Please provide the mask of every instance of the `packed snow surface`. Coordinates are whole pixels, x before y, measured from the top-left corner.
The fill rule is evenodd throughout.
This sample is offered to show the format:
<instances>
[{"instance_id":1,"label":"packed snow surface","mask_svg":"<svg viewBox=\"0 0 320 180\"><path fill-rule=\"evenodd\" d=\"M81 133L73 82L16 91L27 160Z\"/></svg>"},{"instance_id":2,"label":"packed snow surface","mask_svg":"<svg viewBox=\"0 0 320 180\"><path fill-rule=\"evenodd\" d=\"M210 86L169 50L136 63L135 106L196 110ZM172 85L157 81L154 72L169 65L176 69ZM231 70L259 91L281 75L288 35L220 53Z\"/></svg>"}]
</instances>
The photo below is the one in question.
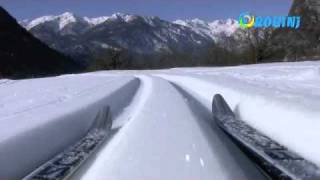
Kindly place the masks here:
<instances>
[{"instance_id":1,"label":"packed snow surface","mask_svg":"<svg viewBox=\"0 0 320 180\"><path fill-rule=\"evenodd\" d=\"M67 75L58 77L17 81L0 79L0 177L9 178L21 178L54 155L70 145L85 133L99 110L106 105L110 105L114 128L119 130L112 139L104 144L97 154L84 164L78 172L74 175L74 179L102 179L106 177L110 179L214 179L263 179L262 175L240 150L226 138L216 125L210 125L212 97L217 93L222 94L237 116L259 131L307 159L320 166L320 131L320 62L301 62L214 68L180 68L150 71L105 71L76 75Z\"/></svg>"}]
</instances>

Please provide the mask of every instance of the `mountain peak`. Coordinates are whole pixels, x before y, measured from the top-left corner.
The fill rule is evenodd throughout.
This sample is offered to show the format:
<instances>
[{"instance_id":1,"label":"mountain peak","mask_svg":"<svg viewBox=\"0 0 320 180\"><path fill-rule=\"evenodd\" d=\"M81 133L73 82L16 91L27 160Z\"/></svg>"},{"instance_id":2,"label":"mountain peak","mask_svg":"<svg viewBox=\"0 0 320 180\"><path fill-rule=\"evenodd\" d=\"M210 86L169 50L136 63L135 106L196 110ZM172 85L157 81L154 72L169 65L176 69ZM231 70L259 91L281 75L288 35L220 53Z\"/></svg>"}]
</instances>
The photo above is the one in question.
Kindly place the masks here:
<instances>
[{"instance_id":1,"label":"mountain peak","mask_svg":"<svg viewBox=\"0 0 320 180\"><path fill-rule=\"evenodd\" d=\"M58 16L63 17L73 17L74 15L74 13L70 12L66 11L68 12L65 12Z\"/></svg>"},{"instance_id":2,"label":"mountain peak","mask_svg":"<svg viewBox=\"0 0 320 180\"><path fill-rule=\"evenodd\" d=\"M217 20L210 23L209 24L209 25L211 29L214 34L220 34L222 33L226 35L227 36L231 36L239 27L239 22L233 19L227 19L225 20Z\"/></svg>"},{"instance_id":3,"label":"mountain peak","mask_svg":"<svg viewBox=\"0 0 320 180\"><path fill-rule=\"evenodd\" d=\"M203 25L209 24L203 20L196 18L195 19L187 20L187 21L198 24Z\"/></svg>"},{"instance_id":4,"label":"mountain peak","mask_svg":"<svg viewBox=\"0 0 320 180\"><path fill-rule=\"evenodd\" d=\"M57 16L44 16L36 19L32 21L23 21L19 23L24 26L29 30L38 25L43 23L47 23L50 27L55 29L57 32L64 29L68 24L82 23L81 29L91 28L104 23L104 22L109 21L125 23L131 23L137 21L142 21L155 28L157 24L161 24L160 18L153 16L145 16L133 15L119 12L115 13L110 16L92 17L94 18L84 17L79 17L70 12L66 12ZM198 18L194 18L196 19L177 20L172 23L190 28L191 30L204 38L210 38L216 41L216 37L222 35L230 36L240 27L237 21L233 19L217 20L210 22L205 21ZM75 31L80 31L82 30L73 29L71 28L63 33L69 32L68 33ZM77 25L75 28L79 28Z\"/></svg>"},{"instance_id":5,"label":"mountain peak","mask_svg":"<svg viewBox=\"0 0 320 180\"><path fill-rule=\"evenodd\" d=\"M29 30L41 24L50 22L55 23L58 29L60 30L64 28L66 26L71 23L80 22L84 22L88 24L88 25L95 26L105 22L105 21L110 20L120 20L125 22L129 22L133 20L138 17L138 16L121 13L116 13L110 16L92 17L94 18L84 17L79 17L73 13L71 12L66 12L64 13L59 15L53 16L55 15L48 15L37 18L33 20L26 20L20 21L20 24L26 28L28 30Z\"/></svg>"},{"instance_id":6,"label":"mountain peak","mask_svg":"<svg viewBox=\"0 0 320 180\"><path fill-rule=\"evenodd\" d=\"M110 17L113 19L117 19L125 21L125 22L129 22L135 19L136 17L137 19L137 16L123 13L121 13L118 12L114 14Z\"/></svg>"},{"instance_id":7,"label":"mountain peak","mask_svg":"<svg viewBox=\"0 0 320 180\"><path fill-rule=\"evenodd\" d=\"M100 17L96 17L92 18L86 17L83 18L86 22L93 26L95 26L103 23L109 19L111 18L108 16L102 16Z\"/></svg>"},{"instance_id":8,"label":"mountain peak","mask_svg":"<svg viewBox=\"0 0 320 180\"><path fill-rule=\"evenodd\" d=\"M195 19L189 19L183 20L179 19L173 22L173 23L185 26L192 25L190 24L196 25L194 24L201 25L207 25L208 23L203 20L202 20L198 18L193 18Z\"/></svg>"},{"instance_id":9,"label":"mountain peak","mask_svg":"<svg viewBox=\"0 0 320 180\"><path fill-rule=\"evenodd\" d=\"M203 20L196 18L195 19L179 20L174 21L173 23L191 28L193 31L206 37L210 37L215 40L217 35L219 34L223 34L227 36L231 36L239 27L239 25L237 21L233 19L220 20L216 20L212 22L207 22Z\"/></svg>"},{"instance_id":10,"label":"mountain peak","mask_svg":"<svg viewBox=\"0 0 320 180\"><path fill-rule=\"evenodd\" d=\"M130 14L120 13L122 12L117 12L113 14L112 15L112 16L117 17L124 17Z\"/></svg>"},{"instance_id":11,"label":"mountain peak","mask_svg":"<svg viewBox=\"0 0 320 180\"><path fill-rule=\"evenodd\" d=\"M66 12L60 15L55 17L55 18L59 19L59 29L62 29L67 25L71 23L73 23L77 22L78 18L72 13L70 12Z\"/></svg>"},{"instance_id":12,"label":"mountain peak","mask_svg":"<svg viewBox=\"0 0 320 180\"><path fill-rule=\"evenodd\" d=\"M67 25L71 23L74 23L81 20L81 18L77 17L77 16L70 12L66 12L64 13L59 15L53 16L55 15L48 15L40 17L30 21L31 20L24 20L19 23L24 26L28 30L32 29L32 28L41 24L49 22L53 22L57 23L60 30L64 28Z\"/></svg>"},{"instance_id":13,"label":"mountain peak","mask_svg":"<svg viewBox=\"0 0 320 180\"><path fill-rule=\"evenodd\" d=\"M55 17L53 16L48 16L50 15L46 16L43 16L30 21L28 20L21 21L25 23L27 31L28 30L29 30L36 26L37 26L46 22L54 20Z\"/></svg>"},{"instance_id":14,"label":"mountain peak","mask_svg":"<svg viewBox=\"0 0 320 180\"><path fill-rule=\"evenodd\" d=\"M116 12L118 13L115 13L110 16L103 16L90 18L88 17L84 17L83 19L91 25L94 26L101 24L109 20L119 20L127 22L129 22L135 18L137 16L122 13Z\"/></svg>"}]
</instances>

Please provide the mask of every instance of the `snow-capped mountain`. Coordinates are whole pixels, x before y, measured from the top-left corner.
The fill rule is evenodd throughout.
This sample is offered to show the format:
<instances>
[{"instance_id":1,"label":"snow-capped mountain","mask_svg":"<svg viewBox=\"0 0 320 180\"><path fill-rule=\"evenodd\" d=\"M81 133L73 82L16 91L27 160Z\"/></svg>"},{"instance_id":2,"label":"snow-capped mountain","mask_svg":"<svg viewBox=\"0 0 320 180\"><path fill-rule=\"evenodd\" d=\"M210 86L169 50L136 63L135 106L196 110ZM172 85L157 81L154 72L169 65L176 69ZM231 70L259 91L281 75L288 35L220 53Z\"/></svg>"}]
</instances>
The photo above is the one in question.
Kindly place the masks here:
<instances>
[{"instance_id":1,"label":"snow-capped mountain","mask_svg":"<svg viewBox=\"0 0 320 180\"><path fill-rule=\"evenodd\" d=\"M40 17L33 20L25 20L19 23L23 26L29 31L32 32L32 30L37 29L41 29L41 31L52 31L57 33L61 33L62 35L71 34L76 34L82 32L88 28L90 27L90 23L83 18L77 16L72 13L68 12L63 13L63 14L56 16L51 15L47 16Z\"/></svg>"},{"instance_id":2,"label":"snow-capped mountain","mask_svg":"<svg viewBox=\"0 0 320 180\"><path fill-rule=\"evenodd\" d=\"M94 26L98 25L106 21L112 17L106 16L101 16L103 17L98 17L94 18L84 17L84 20L90 24Z\"/></svg>"},{"instance_id":3,"label":"snow-capped mountain","mask_svg":"<svg viewBox=\"0 0 320 180\"><path fill-rule=\"evenodd\" d=\"M129 22L135 18L133 17L135 16L126 14L120 13L116 13L110 16L104 16L91 18L87 17L82 18L92 26L96 26L101 24L109 20L110 21L119 20L123 20L125 22Z\"/></svg>"},{"instance_id":4,"label":"snow-capped mountain","mask_svg":"<svg viewBox=\"0 0 320 180\"><path fill-rule=\"evenodd\" d=\"M209 37L216 41L218 41L219 37L221 36L225 36L230 37L239 27L239 25L237 21L233 19L221 20L216 20L212 22L206 22L202 20L198 19L194 19L190 20L177 20L173 23L177 24L191 28L193 31L204 36Z\"/></svg>"},{"instance_id":5,"label":"snow-capped mountain","mask_svg":"<svg viewBox=\"0 0 320 180\"><path fill-rule=\"evenodd\" d=\"M82 29L92 28L108 21L122 21L128 23L139 17L143 18L150 25L154 25L153 20L156 17L145 17L141 16L131 15L120 13L116 13L110 16L104 16L91 18L87 17L79 17L69 12L67 12L57 16L45 16L37 18L33 20L24 20L19 23L28 30L32 30L32 29L42 25L49 26L57 31L63 31L64 28L71 24L82 24ZM185 20L180 20L180 19L173 22L175 24L187 27L196 33L206 38L211 38L216 41L219 39L219 36L225 36L229 37L240 27L237 21L233 19L221 20L216 20L211 22L207 22L199 19Z\"/></svg>"},{"instance_id":6,"label":"snow-capped mountain","mask_svg":"<svg viewBox=\"0 0 320 180\"><path fill-rule=\"evenodd\" d=\"M28 20L19 22L36 37L43 41L53 48L79 59L84 59L109 48L125 49L135 53L142 54L167 53L178 52L189 52L194 53L212 44L213 40L209 37L194 31L192 28L163 20L157 17L150 16L128 15L130 14L117 13L110 16L105 16L93 18L77 16L68 12L61 15L55 16L45 16L29 21Z\"/></svg>"},{"instance_id":7,"label":"snow-capped mountain","mask_svg":"<svg viewBox=\"0 0 320 180\"><path fill-rule=\"evenodd\" d=\"M25 26L27 30L29 30L37 26L48 22L55 25L61 30L67 25L69 24L78 22L83 20L81 18L77 17L72 13L68 12L66 12L62 14L57 16L45 16L37 18L31 21L25 20L23 25Z\"/></svg>"}]
</instances>

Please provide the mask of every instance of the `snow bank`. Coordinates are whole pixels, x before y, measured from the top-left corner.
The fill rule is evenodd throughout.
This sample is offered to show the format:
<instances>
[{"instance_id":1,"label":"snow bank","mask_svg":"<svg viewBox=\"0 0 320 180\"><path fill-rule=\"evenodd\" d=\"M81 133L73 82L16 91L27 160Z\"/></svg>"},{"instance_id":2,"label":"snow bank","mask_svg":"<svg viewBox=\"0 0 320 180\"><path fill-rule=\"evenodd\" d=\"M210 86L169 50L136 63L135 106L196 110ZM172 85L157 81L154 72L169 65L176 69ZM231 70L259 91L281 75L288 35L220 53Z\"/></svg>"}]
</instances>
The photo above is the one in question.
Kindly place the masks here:
<instances>
[{"instance_id":1,"label":"snow bank","mask_svg":"<svg viewBox=\"0 0 320 180\"><path fill-rule=\"evenodd\" d=\"M122 110L130 101L139 85L139 80L135 78L122 77L124 78L111 79L107 77L101 78L94 77L60 76L62 77L19 81L10 87L0 89L0 96L5 99L13 101L1 101L3 106L0 110L1 117L0 120L1 125L0 138L0 179L19 179L24 176L55 155L74 143L87 132L99 110L107 105L111 105L111 112L114 117L122 111Z\"/></svg>"},{"instance_id":2,"label":"snow bank","mask_svg":"<svg viewBox=\"0 0 320 180\"><path fill-rule=\"evenodd\" d=\"M296 152L307 159L320 166L320 143L319 139L320 135L319 129L320 125L320 105L318 96L302 96L310 92L301 92L297 94L282 91L272 86L273 90L268 89L266 85L260 87L256 84L252 85L252 80L246 83L240 81L236 79L229 79L222 72L218 72L219 75L211 77L209 82L206 78L198 76L185 76L161 74L159 76L175 83L193 94L200 99L207 107L211 109L211 102L214 95L218 93L222 94L226 100L240 118L248 123L260 131ZM318 73L311 70L303 72L305 80L310 79L318 78ZM258 75L247 70L242 72L247 74ZM244 80L246 76L241 76L237 75L238 79ZM293 82L298 82L296 77L303 78L303 76L295 76ZM277 76L276 74L264 73L260 74ZM308 99L300 103L298 101L306 97ZM282 89L285 84L279 84ZM313 86L318 84L314 81ZM317 107L310 107L317 104ZM262 82L266 83L265 78ZM315 98L312 101L311 97ZM304 90L302 87L300 90ZM313 87L308 87L312 89Z\"/></svg>"}]
</instances>

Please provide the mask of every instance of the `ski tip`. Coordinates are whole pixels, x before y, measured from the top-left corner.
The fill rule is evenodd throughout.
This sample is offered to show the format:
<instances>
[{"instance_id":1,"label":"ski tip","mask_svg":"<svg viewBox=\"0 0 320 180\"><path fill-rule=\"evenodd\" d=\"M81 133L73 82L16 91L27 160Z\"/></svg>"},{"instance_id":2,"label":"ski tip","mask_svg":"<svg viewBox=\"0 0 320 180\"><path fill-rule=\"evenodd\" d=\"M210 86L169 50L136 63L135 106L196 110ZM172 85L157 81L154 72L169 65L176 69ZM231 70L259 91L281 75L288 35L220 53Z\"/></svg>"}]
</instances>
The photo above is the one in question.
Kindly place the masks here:
<instances>
[{"instance_id":1,"label":"ski tip","mask_svg":"<svg viewBox=\"0 0 320 180\"><path fill-rule=\"evenodd\" d=\"M111 115L110 106L107 105L103 107L98 111L96 116L93 122L89 131L100 129L101 130L106 130L111 129L112 124Z\"/></svg>"},{"instance_id":2,"label":"ski tip","mask_svg":"<svg viewBox=\"0 0 320 180\"><path fill-rule=\"evenodd\" d=\"M234 116L234 114L233 112L221 94L215 94L213 98L212 105L212 112L214 117L217 116L227 116L225 115L230 116Z\"/></svg>"}]
</instances>

